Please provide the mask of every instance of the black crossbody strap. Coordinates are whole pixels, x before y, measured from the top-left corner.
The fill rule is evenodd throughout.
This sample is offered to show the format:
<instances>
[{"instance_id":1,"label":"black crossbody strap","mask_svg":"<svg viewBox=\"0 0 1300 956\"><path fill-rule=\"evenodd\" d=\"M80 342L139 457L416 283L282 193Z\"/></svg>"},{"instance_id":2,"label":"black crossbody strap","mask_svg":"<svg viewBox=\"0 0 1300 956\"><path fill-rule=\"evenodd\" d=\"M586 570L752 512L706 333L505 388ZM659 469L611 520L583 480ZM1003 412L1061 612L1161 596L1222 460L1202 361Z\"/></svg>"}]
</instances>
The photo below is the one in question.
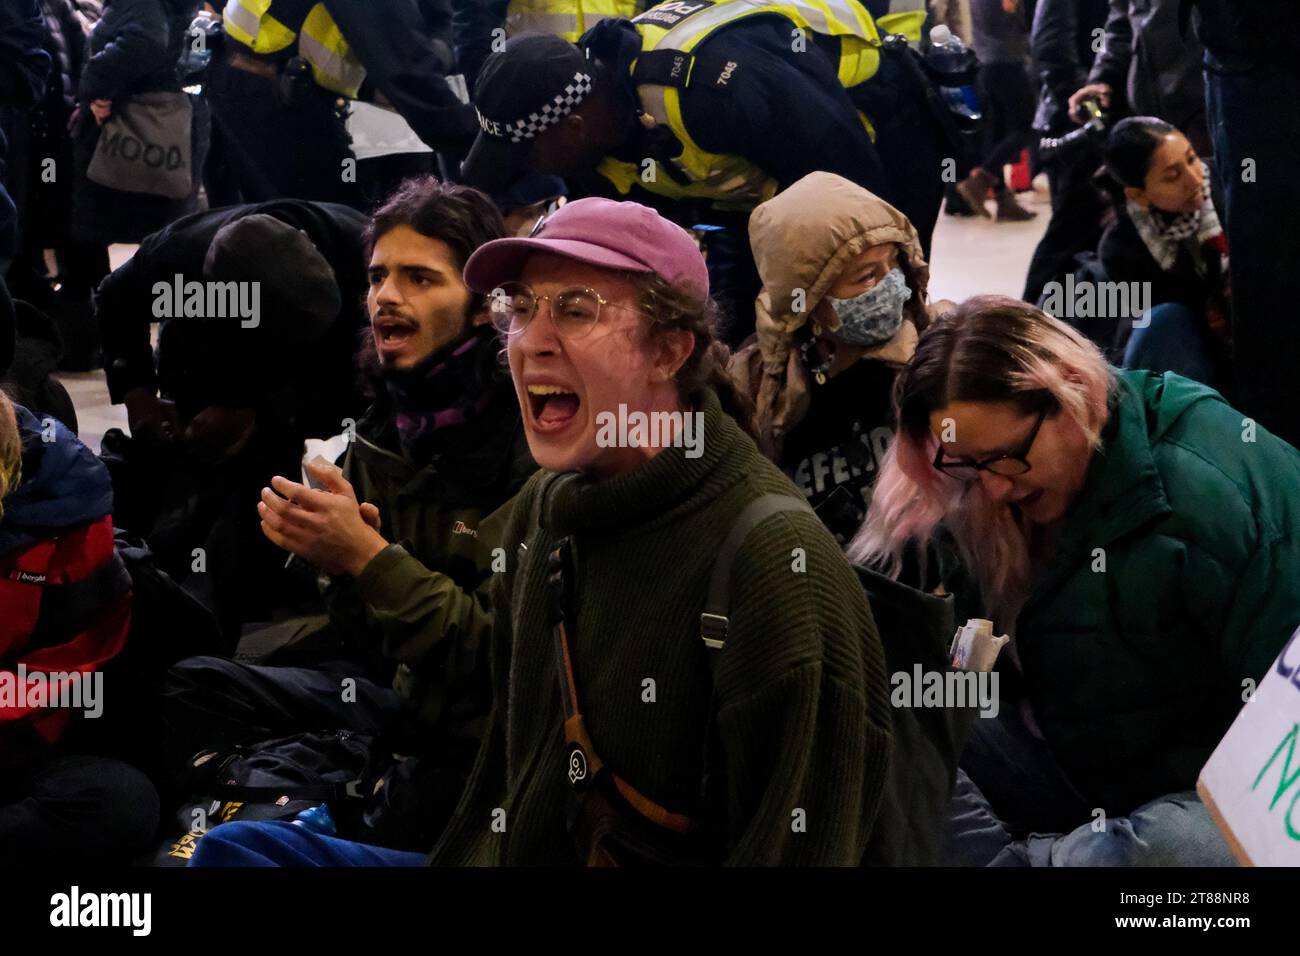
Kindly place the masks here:
<instances>
[{"instance_id":1,"label":"black crossbody strap","mask_svg":"<svg viewBox=\"0 0 1300 956\"><path fill-rule=\"evenodd\" d=\"M570 538L565 538L553 549L548 558L547 575L547 586L550 592L551 624L557 673L559 678L563 709L566 722L581 714L581 710L573 670L571 649L569 643L569 633L573 619L573 590L574 568Z\"/></svg>"}]
</instances>

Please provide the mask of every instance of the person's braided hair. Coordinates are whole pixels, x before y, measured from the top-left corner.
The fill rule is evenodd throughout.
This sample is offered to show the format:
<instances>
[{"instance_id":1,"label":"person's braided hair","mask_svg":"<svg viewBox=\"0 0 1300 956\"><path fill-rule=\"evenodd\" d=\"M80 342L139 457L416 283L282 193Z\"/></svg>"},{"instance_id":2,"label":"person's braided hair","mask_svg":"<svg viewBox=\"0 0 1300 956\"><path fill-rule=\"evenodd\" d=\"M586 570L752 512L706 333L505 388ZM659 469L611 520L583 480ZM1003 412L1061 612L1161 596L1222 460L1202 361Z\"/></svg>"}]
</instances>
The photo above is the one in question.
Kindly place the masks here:
<instances>
[{"instance_id":1,"label":"person's braided hair","mask_svg":"<svg viewBox=\"0 0 1300 956\"><path fill-rule=\"evenodd\" d=\"M653 337L656 330L678 329L690 332L695 336L695 348L676 375L679 396L684 405L691 405L705 388L711 388L718 396L722 407L752 439L757 437L753 426L754 406L749 397L737 387L727 370L731 352L719 338L720 312L712 298L704 298L676 286L654 273L630 275L637 287L642 311L655 320L650 333Z\"/></svg>"},{"instance_id":2,"label":"person's braided hair","mask_svg":"<svg viewBox=\"0 0 1300 956\"><path fill-rule=\"evenodd\" d=\"M22 474L22 443L14 407L4 392L0 390L0 519L4 512L4 499L20 485Z\"/></svg>"}]
</instances>

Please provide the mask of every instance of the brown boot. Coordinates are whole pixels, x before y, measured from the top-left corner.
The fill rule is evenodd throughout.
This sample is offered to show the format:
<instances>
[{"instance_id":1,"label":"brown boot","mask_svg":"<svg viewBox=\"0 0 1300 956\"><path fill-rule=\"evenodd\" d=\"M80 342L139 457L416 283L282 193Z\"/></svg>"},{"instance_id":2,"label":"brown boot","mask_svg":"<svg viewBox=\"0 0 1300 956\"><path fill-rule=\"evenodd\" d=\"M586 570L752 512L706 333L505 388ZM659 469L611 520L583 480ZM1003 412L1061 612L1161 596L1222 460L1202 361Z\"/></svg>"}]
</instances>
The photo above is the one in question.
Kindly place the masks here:
<instances>
[{"instance_id":1,"label":"brown boot","mask_svg":"<svg viewBox=\"0 0 1300 956\"><path fill-rule=\"evenodd\" d=\"M967 178L956 185L956 190L978 216L986 218L992 218L985 205L989 190L994 186L997 181L993 175L979 167L975 167Z\"/></svg>"},{"instance_id":2,"label":"brown boot","mask_svg":"<svg viewBox=\"0 0 1300 956\"><path fill-rule=\"evenodd\" d=\"M996 217L998 221L1021 222L1031 220L1036 217L1037 213L1020 205L1017 200L1015 195L1008 187L996 192Z\"/></svg>"}]
</instances>

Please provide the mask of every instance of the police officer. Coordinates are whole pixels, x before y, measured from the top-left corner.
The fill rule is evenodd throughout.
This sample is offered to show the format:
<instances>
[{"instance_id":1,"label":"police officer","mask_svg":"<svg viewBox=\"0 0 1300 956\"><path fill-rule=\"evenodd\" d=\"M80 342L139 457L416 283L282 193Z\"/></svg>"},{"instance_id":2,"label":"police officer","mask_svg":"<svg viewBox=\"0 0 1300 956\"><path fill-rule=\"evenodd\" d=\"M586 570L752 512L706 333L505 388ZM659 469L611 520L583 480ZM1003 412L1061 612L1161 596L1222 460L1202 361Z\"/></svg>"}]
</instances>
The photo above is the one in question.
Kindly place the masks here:
<instances>
[{"instance_id":1,"label":"police officer","mask_svg":"<svg viewBox=\"0 0 1300 956\"><path fill-rule=\"evenodd\" d=\"M345 122L350 99L370 100L394 108L426 144L438 150L460 155L473 138L474 112L454 93L446 78L454 71L449 0L368 0L364 3L328 0L228 0L223 11L224 44L210 71L205 88L244 201L263 201L287 197L363 205Z\"/></svg>"},{"instance_id":2,"label":"police officer","mask_svg":"<svg viewBox=\"0 0 1300 956\"><path fill-rule=\"evenodd\" d=\"M583 34L602 20L613 17L631 18L652 4L642 0L453 0L457 61L471 85L486 57L506 38L526 32L550 33L576 43Z\"/></svg>"},{"instance_id":3,"label":"police officer","mask_svg":"<svg viewBox=\"0 0 1300 956\"><path fill-rule=\"evenodd\" d=\"M482 130L462 170L467 181L496 193L526 169L565 177L573 192L633 199L654 206L683 225L715 227L705 233L715 294L735 318L726 335L734 344L752 330L752 303L758 287L745 230L749 209L815 169L837 173L886 198L911 218L928 244L941 197L942 134L927 104L926 82L904 39L884 40L892 30L906 30L911 40L919 39L924 10L875 19L855 0L789 0L762 4L738 0L671 0L630 19L606 19L585 34L576 48L554 36L522 35L509 39L502 52L487 58L474 94Z\"/></svg>"}]
</instances>

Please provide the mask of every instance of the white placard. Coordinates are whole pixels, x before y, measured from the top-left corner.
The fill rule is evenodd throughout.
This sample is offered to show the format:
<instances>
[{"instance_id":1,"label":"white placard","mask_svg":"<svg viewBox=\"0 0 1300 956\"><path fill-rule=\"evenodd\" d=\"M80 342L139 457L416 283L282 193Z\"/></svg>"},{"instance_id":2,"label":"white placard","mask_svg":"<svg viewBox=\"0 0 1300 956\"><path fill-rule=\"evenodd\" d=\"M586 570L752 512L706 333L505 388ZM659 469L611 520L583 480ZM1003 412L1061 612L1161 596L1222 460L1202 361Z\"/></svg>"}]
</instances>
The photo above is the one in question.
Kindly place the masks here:
<instances>
[{"instance_id":1,"label":"white placard","mask_svg":"<svg viewBox=\"0 0 1300 956\"><path fill-rule=\"evenodd\" d=\"M1300 629L1288 642L1201 771L1197 789L1242 865L1277 866L1300 866Z\"/></svg>"}]
</instances>

